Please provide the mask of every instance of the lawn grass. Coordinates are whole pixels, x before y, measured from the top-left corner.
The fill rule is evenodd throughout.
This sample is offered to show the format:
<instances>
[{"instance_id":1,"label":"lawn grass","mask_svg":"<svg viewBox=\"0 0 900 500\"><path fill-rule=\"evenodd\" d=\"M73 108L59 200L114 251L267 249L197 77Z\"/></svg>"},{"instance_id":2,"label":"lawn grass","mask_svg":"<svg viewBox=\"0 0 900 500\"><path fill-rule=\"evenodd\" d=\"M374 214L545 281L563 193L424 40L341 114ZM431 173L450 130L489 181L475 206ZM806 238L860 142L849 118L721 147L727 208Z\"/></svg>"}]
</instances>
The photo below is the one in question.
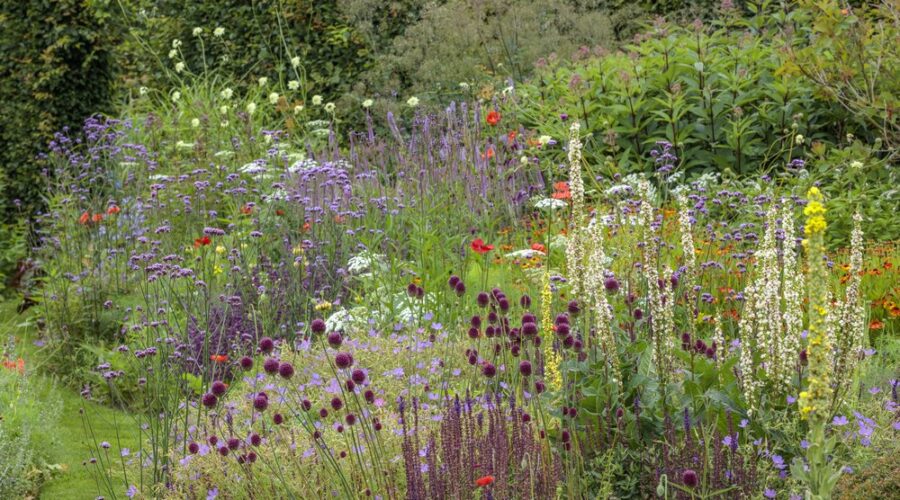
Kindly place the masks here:
<instances>
[{"instance_id":1,"label":"lawn grass","mask_svg":"<svg viewBox=\"0 0 900 500\"><path fill-rule=\"evenodd\" d=\"M113 443L109 452L118 454L121 447L137 450L138 446L138 434L134 425L129 425L129 416L124 412L87 401L76 391L59 383L50 376L32 372L32 377L47 390L41 391L42 397L57 399L63 404L59 419L53 429L40 429L50 435L53 446L47 452L48 462L59 465L59 470L40 489L40 498L53 499L92 499L98 496L98 487L88 468L83 463L90 458L88 443L93 442L84 427L80 410L84 409L90 415L93 433L98 436L119 436L120 443ZM34 341L37 337L34 315L28 312L18 315L14 301L0 302L0 324L3 332L15 338L19 355L24 359L29 370L39 364L37 350ZM126 489L123 484L123 496Z\"/></svg>"}]
</instances>

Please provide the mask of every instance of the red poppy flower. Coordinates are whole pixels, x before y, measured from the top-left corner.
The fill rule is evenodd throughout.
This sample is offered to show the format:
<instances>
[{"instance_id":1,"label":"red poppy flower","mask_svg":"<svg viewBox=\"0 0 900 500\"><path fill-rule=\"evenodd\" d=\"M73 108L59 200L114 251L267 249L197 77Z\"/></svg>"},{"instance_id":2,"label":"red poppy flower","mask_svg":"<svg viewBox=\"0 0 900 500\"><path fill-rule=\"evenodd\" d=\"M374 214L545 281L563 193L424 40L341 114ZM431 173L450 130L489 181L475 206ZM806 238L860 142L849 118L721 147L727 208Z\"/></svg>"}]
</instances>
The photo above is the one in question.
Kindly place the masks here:
<instances>
[{"instance_id":1,"label":"red poppy flower","mask_svg":"<svg viewBox=\"0 0 900 500\"><path fill-rule=\"evenodd\" d=\"M487 486L491 484L495 481L494 477L490 475L479 478L475 482L475 484L479 487L483 487Z\"/></svg>"},{"instance_id":2,"label":"red poppy flower","mask_svg":"<svg viewBox=\"0 0 900 500\"><path fill-rule=\"evenodd\" d=\"M240 212L245 215L248 215L252 213L252 207L246 204L241 207Z\"/></svg>"},{"instance_id":3,"label":"red poppy flower","mask_svg":"<svg viewBox=\"0 0 900 500\"><path fill-rule=\"evenodd\" d=\"M487 123L492 126L496 126L500 121L501 117L500 113L495 110L491 110L487 115L486 118Z\"/></svg>"},{"instance_id":4,"label":"red poppy flower","mask_svg":"<svg viewBox=\"0 0 900 500\"><path fill-rule=\"evenodd\" d=\"M215 354L210 356L210 360L216 363L225 363L229 360L227 355L217 355Z\"/></svg>"},{"instance_id":5,"label":"red poppy flower","mask_svg":"<svg viewBox=\"0 0 900 500\"><path fill-rule=\"evenodd\" d=\"M508 140L511 144L517 137L517 131L513 130L508 133Z\"/></svg>"},{"instance_id":6,"label":"red poppy flower","mask_svg":"<svg viewBox=\"0 0 900 500\"><path fill-rule=\"evenodd\" d=\"M206 246L210 244L211 243L211 239L207 236L203 236L203 237L195 239L194 244L194 248L198 248L202 246Z\"/></svg>"},{"instance_id":7,"label":"red poppy flower","mask_svg":"<svg viewBox=\"0 0 900 500\"><path fill-rule=\"evenodd\" d=\"M307 232L310 230L311 226L309 222L306 222L302 227L303 232Z\"/></svg>"},{"instance_id":8,"label":"red poppy flower","mask_svg":"<svg viewBox=\"0 0 900 500\"><path fill-rule=\"evenodd\" d=\"M285 215L285 211L281 209L276 209L276 215L279 216L283 216Z\"/></svg>"},{"instance_id":9,"label":"red poppy flower","mask_svg":"<svg viewBox=\"0 0 900 500\"><path fill-rule=\"evenodd\" d=\"M92 221L96 223L98 223L102 221L103 217L103 215L99 213L97 213L92 216Z\"/></svg>"},{"instance_id":10,"label":"red poppy flower","mask_svg":"<svg viewBox=\"0 0 900 500\"><path fill-rule=\"evenodd\" d=\"M481 238L475 240L471 243L471 247L474 252L481 254L485 254L490 251L494 249L494 245L485 244Z\"/></svg>"},{"instance_id":11,"label":"red poppy flower","mask_svg":"<svg viewBox=\"0 0 900 500\"><path fill-rule=\"evenodd\" d=\"M494 156L494 150L492 146L488 146L488 147L485 152L481 155L482 159L492 159Z\"/></svg>"},{"instance_id":12,"label":"red poppy flower","mask_svg":"<svg viewBox=\"0 0 900 500\"><path fill-rule=\"evenodd\" d=\"M546 246L540 243L535 243L531 245L531 249L537 251L541 252L546 253Z\"/></svg>"},{"instance_id":13,"label":"red poppy flower","mask_svg":"<svg viewBox=\"0 0 900 500\"><path fill-rule=\"evenodd\" d=\"M85 211L81 215L78 220L79 224L86 225L90 220L90 216L89 212Z\"/></svg>"},{"instance_id":14,"label":"red poppy flower","mask_svg":"<svg viewBox=\"0 0 900 500\"><path fill-rule=\"evenodd\" d=\"M107 215L113 215L117 214L122 210L116 205L111 205L107 210Z\"/></svg>"}]
</instances>

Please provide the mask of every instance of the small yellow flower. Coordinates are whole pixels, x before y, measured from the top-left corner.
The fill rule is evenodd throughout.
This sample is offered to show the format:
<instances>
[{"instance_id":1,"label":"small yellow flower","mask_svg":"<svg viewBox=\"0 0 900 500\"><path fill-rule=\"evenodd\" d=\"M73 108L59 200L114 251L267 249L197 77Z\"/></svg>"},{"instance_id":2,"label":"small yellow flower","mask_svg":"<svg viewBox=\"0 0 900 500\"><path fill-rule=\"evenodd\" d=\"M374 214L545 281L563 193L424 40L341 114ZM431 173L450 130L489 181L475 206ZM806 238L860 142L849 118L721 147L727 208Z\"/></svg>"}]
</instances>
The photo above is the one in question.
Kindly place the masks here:
<instances>
[{"instance_id":1,"label":"small yellow flower","mask_svg":"<svg viewBox=\"0 0 900 500\"><path fill-rule=\"evenodd\" d=\"M224 246L220 245L218 245L215 249L216 254L220 254L218 255L224 254L226 250Z\"/></svg>"}]
</instances>

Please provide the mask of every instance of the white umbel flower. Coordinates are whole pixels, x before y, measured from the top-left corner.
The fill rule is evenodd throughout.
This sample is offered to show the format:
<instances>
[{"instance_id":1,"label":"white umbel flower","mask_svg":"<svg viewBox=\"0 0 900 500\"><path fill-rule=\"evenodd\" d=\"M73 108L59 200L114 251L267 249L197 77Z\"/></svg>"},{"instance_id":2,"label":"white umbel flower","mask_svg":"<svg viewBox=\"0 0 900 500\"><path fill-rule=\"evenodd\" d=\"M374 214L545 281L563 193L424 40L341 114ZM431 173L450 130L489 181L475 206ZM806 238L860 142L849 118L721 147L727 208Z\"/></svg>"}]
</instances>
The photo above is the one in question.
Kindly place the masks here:
<instances>
[{"instance_id":1,"label":"white umbel flower","mask_svg":"<svg viewBox=\"0 0 900 500\"><path fill-rule=\"evenodd\" d=\"M216 37L221 37L225 34L225 29L222 27L218 27L214 29L213 34Z\"/></svg>"},{"instance_id":2,"label":"white umbel flower","mask_svg":"<svg viewBox=\"0 0 900 500\"><path fill-rule=\"evenodd\" d=\"M417 97L414 96L409 98L406 102L409 107L414 107L418 106L420 101Z\"/></svg>"}]
</instances>

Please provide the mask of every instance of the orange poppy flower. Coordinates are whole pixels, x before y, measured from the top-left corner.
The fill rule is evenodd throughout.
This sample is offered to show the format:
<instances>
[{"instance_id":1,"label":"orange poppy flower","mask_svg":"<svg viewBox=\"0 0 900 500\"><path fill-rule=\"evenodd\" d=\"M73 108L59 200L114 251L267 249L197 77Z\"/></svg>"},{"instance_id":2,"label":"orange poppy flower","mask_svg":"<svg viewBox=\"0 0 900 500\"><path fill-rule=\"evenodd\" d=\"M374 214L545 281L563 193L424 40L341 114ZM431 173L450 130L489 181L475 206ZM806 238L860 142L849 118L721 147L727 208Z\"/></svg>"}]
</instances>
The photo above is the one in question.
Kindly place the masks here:
<instances>
[{"instance_id":1,"label":"orange poppy flower","mask_svg":"<svg viewBox=\"0 0 900 500\"><path fill-rule=\"evenodd\" d=\"M276 209L275 213L276 213L277 216L283 216L285 215L285 211L281 209Z\"/></svg>"},{"instance_id":2,"label":"orange poppy flower","mask_svg":"<svg viewBox=\"0 0 900 500\"><path fill-rule=\"evenodd\" d=\"M571 194L568 182L557 182L553 184L554 189L554 193L550 196L554 199L558 199L562 200L571 199Z\"/></svg>"},{"instance_id":3,"label":"orange poppy flower","mask_svg":"<svg viewBox=\"0 0 900 500\"><path fill-rule=\"evenodd\" d=\"M307 222L303 224L302 228L303 232L307 232L310 230L311 226L309 222Z\"/></svg>"},{"instance_id":4,"label":"orange poppy flower","mask_svg":"<svg viewBox=\"0 0 900 500\"><path fill-rule=\"evenodd\" d=\"M537 251L541 252L546 253L546 246L540 243L535 243L531 245L531 249Z\"/></svg>"},{"instance_id":5,"label":"orange poppy flower","mask_svg":"<svg viewBox=\"0 0 900 500\"><path fill-rule=\"evenodd\" d=\"M96 223L98 223L102 221L103 217L103 215L99 213L95 213L92 217L92 221Z\"/></svg>"},{"instance_id":6,"label":"orange poppy flower","mask_svg":"<svg viewBox=\"0 0 900 500\"><path fill-rule=\"evenodd\" d=\"M480 478L475 481L476 486L481 487L483 487L491 485L495 480L494 476L489 475Z\"/></svg>"},{"instance_id":7,"label":"orange poppy flower","mask_svg":"<svg viewBox=\"0 0 900 500\"><path fill-rule=\"evenodd\" d=\"M509 132L507 137L509 142L513 142L516 139L517 135L517 131L514 130Z\"/></svg>"},{"instance_id":8,"label":"orange poppy flower","mask_svg":"<svg viewBox=\"0 0 900 500\"><path fill-rule=\"evenodd\" d=\"M107 210L107 215L113 215L117 214L122 210L116 205L111 205Z\"/></svg>"},{"instance_id":9,"label":"orange poppy flower","mask_svg":"<svg viewBox=\"0 0 900 500\"><path fill-rule=\"evenodd\" d=\"M884 323L876 319L874 319L870 322L869 326L870 330L879 330L883 328L884 327Z\"/></svg>"},{"instance_id":10,"label":"orange poppy flower","mask_svg":"<svg viewBox=\"0 0 900 500\"><path fill-rule=\"evenodd\" d=\"M248 215L252 213L252 208L250 205L246 204L241 207L240 212L245 215Z\"/></svg>"},{"instance_id":11,"label":"orange poppy flower","mask_svg":"<svg viewBox=\"0 0 900 500\"><path fill-rule=\"evenodd\" d=\"M194 244L194 248L198 248L202 246L206 246L210 244L211 243L211 239L207 236L203 236L203 237L195 239Z\"/></svg>"},{"instance_id":12,"label":"orange poppy flower","mask_svg":"<svg viewBox=\"0 0 900 500\"><path fill-rule=\"evenodd\" d=\"M494 156L494 151L493 147L489 146L485 152L481 154L482 159L492 159Z\"/></svg>"},{"instance_id":13,"label":"orange poppy flower","mask_svg":"<svg viewBox=\"0 0 900 500\"><path fill-rule=\"evenodd\" d=\"M86 225L90 220L90 216L89 212L85 211L81 215L78 220L79 224Z\"/></svg>"},{"instance_id":14,"label":"orange poppy flower","mask_svg":"<svg viewBox=\"0 0 900 500\"><path fill-rule=\"evenodd\" d=\"M492 126L496 126L500 121L501 117L500 113L495 110L491 110L487 115L486 118L487 123Z\"/></svg>"},{"instance_id":15,"label":"orange poppy flower","mask_svg":"<svg viewBox=\"0 0 900 500\"><path fill-rule=\"evenodd\" d=\"M227 355L221 355L215 354L210 356L210 360L218 364L225 363L229 360Z\"/></svg>"},{"instance_id":16,"label":"orange poppy flower","mask_svg":"<svg viewBox=\"0 0 900 500\"><path fill-rule=\"evenodd\" d=\"M25 361L21 358L19 358L15 361L13 361L6 359L2 362L3 367L10 370L14 370L23 375L25 367Z\"/></svg>"}]
</instances>

